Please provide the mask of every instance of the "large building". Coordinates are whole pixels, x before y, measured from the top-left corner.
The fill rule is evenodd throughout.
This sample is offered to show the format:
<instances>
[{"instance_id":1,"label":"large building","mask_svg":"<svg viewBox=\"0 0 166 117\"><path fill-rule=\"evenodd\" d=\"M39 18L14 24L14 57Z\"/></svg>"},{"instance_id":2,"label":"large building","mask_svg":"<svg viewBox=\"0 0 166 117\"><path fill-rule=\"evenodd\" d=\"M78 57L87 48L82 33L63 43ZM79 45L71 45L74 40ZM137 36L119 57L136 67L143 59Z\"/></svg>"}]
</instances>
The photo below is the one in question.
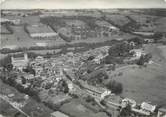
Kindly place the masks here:
<instances>
[{"instance_id":1,"label":"large building","mask_svg":"<svg viewBox=\"0 0 166 117\"><path fill-rule=\"evenodd\" d=\"M57 33L52 30L51 27L50 27L46 25L41 24L37 25L33 25L29 26L30 25L26 26L26 31L29 33L30 37L37 39L58 39L58 37L59 37Z\"/></svg>"},{"instance_id":2,"label":"large building","mask_svg":"<svg viewBox=\"0 0 166 117\"><path fill-rule=\"evenodd\" d=\"M28 55L25 53L23 57L13 57L12 55L11 60L13 67L18 69L21 70L28 65L29 60L28 59Z\"/></svg>"}]
</instances>

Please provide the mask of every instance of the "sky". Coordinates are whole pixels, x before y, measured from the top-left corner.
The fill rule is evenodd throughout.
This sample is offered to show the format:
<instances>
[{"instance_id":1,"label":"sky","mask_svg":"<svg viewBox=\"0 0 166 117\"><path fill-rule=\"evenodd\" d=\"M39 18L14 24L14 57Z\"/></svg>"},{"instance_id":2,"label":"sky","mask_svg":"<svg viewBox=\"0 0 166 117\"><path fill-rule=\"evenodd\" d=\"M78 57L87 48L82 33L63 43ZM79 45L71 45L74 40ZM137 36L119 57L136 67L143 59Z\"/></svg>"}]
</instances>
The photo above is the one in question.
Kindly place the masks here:
<instances>
[{"instance_id":1,"label":"sky","mask_svg":"<svg viewBox=\"0 0 166 117\"><path fill-rule=\"evenodd\" d=\"M0 0L0 4L2 9L39 9L37 8L44 9L81 9L88 8L86 9L93 8L166 8L166 0Z\"/></svg>"}]
</instances>

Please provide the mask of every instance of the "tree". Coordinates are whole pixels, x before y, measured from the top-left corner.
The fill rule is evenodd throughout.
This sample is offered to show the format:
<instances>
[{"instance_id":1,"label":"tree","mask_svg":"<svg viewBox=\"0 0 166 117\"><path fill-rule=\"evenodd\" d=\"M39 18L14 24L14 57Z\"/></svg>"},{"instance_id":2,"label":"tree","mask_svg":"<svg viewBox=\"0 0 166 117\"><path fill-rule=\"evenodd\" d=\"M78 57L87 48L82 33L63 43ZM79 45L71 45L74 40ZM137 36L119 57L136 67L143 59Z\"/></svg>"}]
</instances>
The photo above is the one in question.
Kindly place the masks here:
<instances>
[{"instance_id":1,"label":"tree","mask_svg":"<svg viewBox=\"0 0 166 117\"><path fill-rule=\"evenodd\" d=\"M68 93L69 92L68 83L67 85L66 81L63 80L62 86L64 87L63 91L64 93Z\"/></svg>"},{"instance_id":2,"label":"tree","mask_svg":"<svg viewBox=\"0 0 166 117\"><path fill-rule=\"evenodd\" d=\"M137 65L143 65L148 62L149 62L149 61L152 57L153 56L149 53L150 54L143 55L142 54L140 58L137 62Z\"/></svg>"},{"instance_id":3,"label":"tree","mask_svg":"<svg viewBox=\"0 0 166 117\"><path fill-rule=\"evenodd\" d=\"M22 84L26 84L26 80L24 76L21 76Z\"/></svg>"},{"instance_id":4,"label":"tree","mask_svg":"<svg viewBox=\"0 0 166 117\"><path fill-rule=\"evenodd\" d=\"M121 110L120 115L122 117L129 117L131 114L131 106L128 104L126 107Z\"/></svg>"},{"instance_id":5,"label":"tree","mask_svg":"<svg viewBox=\"0 0 166 117\"><path fill-rule=\"evenodd\" d=\"M91 102L95 102L94 98L88 95L85 99L86 101L86 102L90 103Z\"/></svg>"},{"instance_id":6,"label":"tree","mask_svg":"<svg viewBox=\"0 0 166 117\"><path fill-rule=\"evenodd\" d=\"M68 85L65 80L61 80L58 85L59 92L60 91L61 91L65 93L68 93L69 91Z\"/></svg>"},{"instance_id":7,"label":"tree","mask_svg":"<svg viewBox=\"0 0 166 117\"><path fill-rule=\"evenodd\" d=\"M164 35L160 32L156 32L153 36L155 42L156 42L162 38L163 36Z\"/></svg>"},{"instance_id":8,"label":"tree","mask_svg":"<svg viewBox=\"0 0 166 117\"><path fill-rule=\"evenodd\" d=\"M35 70L29 65L24 69L23 70L23 71L34 75L35 77L36 73Z\"/></svg>"},{"instance_id":9,"label":"tree","mask_svg":"<svg viewBox=\"0 0 166 117\"><path fill-rule=\"evenodd\" d=\"M106 84L106 86L110 91L111 89L112 93L119 94L121 94L123 90L123 88L122 84L114 80L112 80Z\"/></svg>"},{"instance_id":10,"label":"tree","mask_svg":"<svg viewBox=\"0 0 166 117\"><path fill-rule=\"evenodd\" d=\"M5 68L8 69L6 70L10 72L11 70L12 72L13 67L14 66L10 63L6 65Z\"/></svg>"},{"instance_id":11,"label":"tree","mask_svg":"<svg viewBox=\"0 0 166 117\"><path fill-rule=\"evenodd\" d=\"M87 60L91 61L92 60L96 57L92 56L89 56Z\"/></svg>"},{"instance_id":12,"label":"tree","mask_svg":"<svg viewBox=\"0 0 166 117\"><path fill-rule=\"evenodd\" d=\"M7 68L7 65L11 64L11 56L9 55L5 57L0 60L0 66L3 66L1 67Z\"/></svg>"}]
</instances>

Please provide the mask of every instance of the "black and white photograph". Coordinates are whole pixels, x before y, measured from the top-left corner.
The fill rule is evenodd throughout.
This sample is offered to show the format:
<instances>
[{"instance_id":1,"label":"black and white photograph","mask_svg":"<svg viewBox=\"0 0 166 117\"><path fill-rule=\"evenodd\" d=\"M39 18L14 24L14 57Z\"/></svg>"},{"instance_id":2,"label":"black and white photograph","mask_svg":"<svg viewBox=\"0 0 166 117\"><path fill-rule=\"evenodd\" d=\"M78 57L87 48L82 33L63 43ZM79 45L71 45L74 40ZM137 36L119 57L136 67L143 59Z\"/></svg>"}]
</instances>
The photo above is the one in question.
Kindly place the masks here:
<instances>
[{"instance_id":1,"label":"black and white photograph","mask_svg":"<svg viewBox=\"0 0 166 117\"><path fill-rule=\"evenodd\" d=\"M0 0L0 117L166 117L166 0Z\"/></svg>"}]
</instances>

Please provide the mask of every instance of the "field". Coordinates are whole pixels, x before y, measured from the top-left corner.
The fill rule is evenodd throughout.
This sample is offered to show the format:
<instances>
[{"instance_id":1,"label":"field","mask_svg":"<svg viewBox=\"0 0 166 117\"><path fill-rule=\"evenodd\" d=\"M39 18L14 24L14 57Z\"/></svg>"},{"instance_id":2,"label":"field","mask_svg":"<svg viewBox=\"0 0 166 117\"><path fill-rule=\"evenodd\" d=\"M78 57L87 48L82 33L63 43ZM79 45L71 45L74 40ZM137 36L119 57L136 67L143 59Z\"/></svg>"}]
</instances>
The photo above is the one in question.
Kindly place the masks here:
<instances>
[{"instance_id":1,"label":"field","mask_svg":"<svg viewBox=\"0 0 166 117\"><path fill-rule=\"evenodd\" d=\"M66 43L65 41L61 39L55 40L41 40L33 39L30 37L29 36L24 30L22 26L11 26L11 27L14 31L14 33L12 34L6 35L2 34L1 37L2 41L1 39L1 48L10 48L12 49L20 47L27 47L36 46L38 42L39 43L44 43L49 46L51 46L56 45L56 46L65 44ZM128 34L122 33L119 35L112 35L112 36L108 38L109 37L101 38L90 38L83 40L75 40L69 43L75 44L73 43L83 43L81 42L88 43L92 43L103 42L109 40L123 38L121 39L126 39L134 37L135 36Z\"/></svg>"},{"instance_id":2,"label":"field","mask_svg":"<svg viewBox=\"0 0 166 117\"><path fill-rule=\"evenodd\" d=\"M63 105L63 106L59 109L65 113L67 113L67 114L72 116L73 117L108 117L105 113L101 112L95 112L90 109L86 107L82 104L81 105L80 100L74 99L72 101Z\"/></svg>"},{"instance_id":3,"label":"field","mask_svg":"<svg viewBox=\"0 0 166 117\"><path fill-rule=\"evenodd\" d=\"M119 26L123 26L131 21L124 15L118 14L110 14L112 15L107 15L107 18L111 20L113 22L115 22L113 23Z\"/></svg>"},{"instance_id":4,"label":"field","mask_svg":"<svg viewBox=\"0 0 166 117\"><path fill-rule=\"evenodd\" d=\"M5 35L2 34L1 36L2 40L1 43L2 47L16 46L17 47L27 47L36 46L36 43L47 43L49 45L58 45L66 42L63 42L65 41L58 39L60 40L43 40L45 39L41 40L33 39L24 31L23 26L11 26L11 28L12 28L14 32L13 34Z\"/></svg>"},{"instance_id":5,"label":"field","mask_svg":"<svg viewBox=\"0 0 166 117\"><path fill-rule=\"evenodd\" d=\"M151 53L153 55L152 60L156 63L163 65L163 66L166 65L166 46L158 46L154 44L150 45L146 45L144 48L145 52L147 53Z\"/></svg>"},{"instance_id":6,"label":"field","mask_svg":"<svg viewBox=\"0 0 166 117\"><path fill-rule=\"evenodd\" d=\"M130 98L135 100L139 103L144 102L142 101L154 103L152 104L166 105L166 66L165 62L166 58L166 46L162 46L156 47L154 44L153 46L151 45L150 47L146 47L146 51L151 52L153 57L152 59L153 63L152 64L148 64L147 67L139 67L135 65L136 66L127 66L123 68L125 69L119 68L110 74L111 77L112 75L112 78L122 83L123 85L124 90L123 91L122 96ZM116 75L120 73L120 71L122 75Z\"/></svg>"}]
</instances>

